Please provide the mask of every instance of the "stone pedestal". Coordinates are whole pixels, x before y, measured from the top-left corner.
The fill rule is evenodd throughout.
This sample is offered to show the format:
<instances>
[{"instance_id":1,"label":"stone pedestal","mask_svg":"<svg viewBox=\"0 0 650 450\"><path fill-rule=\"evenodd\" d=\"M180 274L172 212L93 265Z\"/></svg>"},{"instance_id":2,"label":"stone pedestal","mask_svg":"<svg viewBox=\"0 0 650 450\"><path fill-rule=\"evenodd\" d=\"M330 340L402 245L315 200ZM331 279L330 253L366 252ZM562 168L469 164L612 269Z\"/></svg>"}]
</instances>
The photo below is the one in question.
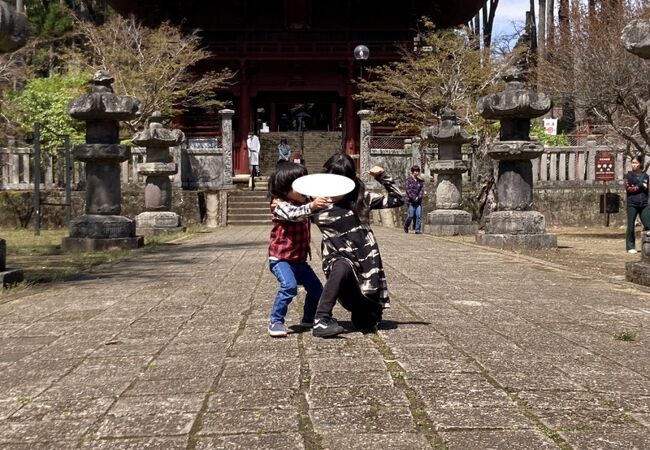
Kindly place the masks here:
<instances>
[{"instance_id":1,"label":"stone pedestal","mask_svg":"<svg viewBox=\"0 0 650 450\"><path fill-rule=\"evenodd\" d=\"M146 177L145 188L145 211L135 218L137 235L148 236L176 233L186 230L181 224L180 216L170 211L172 199L172 183L170 177L178 172L178 164L174 163L169 148L180 145L184 139L184 134L179 130L170 130L163 127L161 112L154 112L149 121L149 128L135 135L133 141L136 145L146 147L146 163L138 164L138 172Z\"/></svg>"},{"instance_id":2,"label":"stone pedestal","mask_svg":"<svg viewBox=\"0 0 650 450\"><path fill-rule=\"evenodd\" d=\"M9 286L23 281L23 271L16 269L8 269L6 266L6 241L0 238L0 287L5 286Z\"/></svg>"},{"instance_id":3,"label":"stone pedestal","mask_svg":"<svg viewBox=\"0 0 650 450\"><path fill-rule=\"evenodd\" d=\"M206 207L206 226L209 228L217 228L219 225L219 212L220 214L219 205L219 193L214 191L208 191L205 193Z\"/></svg>"},{"instance_id":4,"label":"stone pedestal","mask_svg":"<svg viewBox=\"0 0 650 450\"><path fill-rule=\"evenodd\" d=\"M479 101L478 108L480 114L487 119L498 119L501 123L500 140L488 148L488 156L498 161L497 196L498 200L497 211L491 214L486 225L485 234L478 234L476 239L478 244L501 248L515 248L519 247L539 249L557 247L557 237L545 233L545 217L540 213L532 210L533 204L533 177L531 160L538 157L543 151L543 146L529 139L531 118L540 116L549 111L552 105L550 98L546 95L527 89L524 83L525 77L520 68L514 68L505 76L506 88L503 92L486 96Z\"/></svg>"},{"instance_id":5,"label":"stone pedestal","mask_svg":"<svg viewBox=\"0 0 650 450\"><path fill-rule=\"evenodd\" d=\"M425 233L441 236L476 234L478 226L472 223L471 214L462 210L462 174L467 171L467 165L462 159L462 145L474 140L460 126L455 112L447 109L443 114L441 127L428 129L424 134L426 138L438 145L438 160L431 165L431 172L437 175L436 200L436 210L427 214L427 219L423 227Z\"/></svg>"},{"instance_id":6,"label":"stone pedestal","mask_svg":"<svg viewBox=\"0 0 650 450\"><path fill-rule=\"evenodd\" d=\"M137 116L140 104L134 97L125 97L114 94L111 86L114 79L104 71L98 71L93 78L92 92L70 101L69 112L73 118L86 121L86 143L75 147L73 153L75 159L86 163L86 214L72 220L69 225L71 236L63 239L62 246L65 251L91 251L117 247L122 248L136 248L143 244L143 238L135 236L135 225L133 221L121 215L121 198L120 163L132 157L130 147L119 144L119 121L131 119Z\"/></svg>"}]
</instances>

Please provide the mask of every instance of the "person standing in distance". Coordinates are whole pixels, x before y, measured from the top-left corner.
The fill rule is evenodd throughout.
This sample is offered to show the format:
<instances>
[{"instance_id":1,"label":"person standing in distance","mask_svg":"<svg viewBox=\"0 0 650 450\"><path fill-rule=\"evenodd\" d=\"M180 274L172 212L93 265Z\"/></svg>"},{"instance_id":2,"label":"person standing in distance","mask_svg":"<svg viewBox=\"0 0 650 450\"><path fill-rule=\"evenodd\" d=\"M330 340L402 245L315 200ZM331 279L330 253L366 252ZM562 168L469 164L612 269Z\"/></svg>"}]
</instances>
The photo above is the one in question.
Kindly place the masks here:
<instances>
[{"instance_id":1,"label":"person standing in distance","mask_svg":"<svg viewBox=\"0 0 650 450\"><path fill-rule=\"evenodd\" d=\"M649 177L647 173L643 171L643 155L637 154L632 157L631 162L631 166L632 170L627 172L624 178L624 184L627 196L627 217L626 248L628 253L637 253L635 246L635 224L637 216L639 216L643 225L644 232L650 229L650 212L648 209L648 189Z\"/></svg>"},{"instance_id":2,"label":"person standing in distance","mask_svg":"<svg viewBox=\"0 0 650 450\"><path fill-rule=\"evenodd\" d=\"M246 143L248 152L250 173L251 179L251 189L254 190L255 182L254 178L257 176L260 176L259 167L259 158L261 147L259 139L253 131L249 131Z\"/></svg>"},{"instance_id":3,"label":"person standing in distance","mask_svg":"<svg viewBox=\"0 0 650 450\"><path fill-rule=\"evenodd\" d=\"M406 198L408 205L407 217L404 226L404 230L407 234L412 221L414 222L415 231L416 235L421 233L422 202L424 194L424 181L419 177L420 173L420 168L417 164L411 167L411 174L408 178L406 184Z\"/></svg>"}]
</instances>

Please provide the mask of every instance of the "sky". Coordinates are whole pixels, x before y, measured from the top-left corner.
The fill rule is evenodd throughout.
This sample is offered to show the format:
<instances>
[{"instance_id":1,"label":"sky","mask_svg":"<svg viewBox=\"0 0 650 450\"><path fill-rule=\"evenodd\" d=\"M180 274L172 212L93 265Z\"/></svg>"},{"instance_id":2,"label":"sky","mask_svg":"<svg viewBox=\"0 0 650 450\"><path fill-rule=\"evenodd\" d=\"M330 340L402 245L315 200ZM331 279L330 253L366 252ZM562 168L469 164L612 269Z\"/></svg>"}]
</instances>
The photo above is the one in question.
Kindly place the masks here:
<instances>
[{"instance_id":1,"label":"sky","mask_svg":"<svg viewBox=\"0 0 650 450\"><path fill-rule=\"evenodd\" d=\"M525 14L530 5L530 0L500 0L497 7L493 29L493 36L496 37L502 34L506 34L509 35L515 33L516 29L522 29L525 22Z\"/></svg>"}]
</instances>

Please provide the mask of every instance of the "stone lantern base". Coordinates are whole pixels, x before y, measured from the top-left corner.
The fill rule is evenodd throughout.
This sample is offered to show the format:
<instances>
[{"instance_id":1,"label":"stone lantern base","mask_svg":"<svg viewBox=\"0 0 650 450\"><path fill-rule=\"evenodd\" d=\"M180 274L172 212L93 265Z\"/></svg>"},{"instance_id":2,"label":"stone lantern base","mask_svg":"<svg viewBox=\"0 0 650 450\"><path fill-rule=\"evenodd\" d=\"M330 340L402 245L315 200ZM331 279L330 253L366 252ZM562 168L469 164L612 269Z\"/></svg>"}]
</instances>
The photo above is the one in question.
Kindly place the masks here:
<instances>
[{"instance_id":1,"label":"stone lantern base","mask_svg":"<svg viewBox=\"0 0 650 450\"><path fill-rule=\"evenodd\" d=\"M136 234L142 236L151 236L184 232L187 228L181 225L181 217L176 213L168 211L148 211L140 214L135 217Z\"/></svg>"},{"instance_id":2,"label":"stone lantern base","mask_svg":"<svg viewBox=\"0 0 650 450\"><path fill-rule=\"evenodd\" d=\"M476 239L477 244L493 247L510 249L516 248L544 249L557 247L557 236L545 233L545 220L543 215L536 211L498 211L491 214L486 225L486 230L485 234L477 234Z\"/></svg>"},{"instance_id":3,"label":"stone lantern base","mask_svg":"<svg viewBox=\"0 0 650 450\"><path fill-rule=\"evenodd\" d=\"M644 231L642 238L641 261L635 262L630 262L626 263L626 280L632 282L650 287L650 238Z\"/></svg>"},{"instance_id":4,"label":"stone lantern base","mask_svg":"<svg viewBox=\"0 0 650 450\"><path fill-rule=\"evenodd\" d=\"M461 210L435 210L427 215L427 223L423 225L423 231L428 234L439 236L464 235L471 235L476 234L478 230L478 226L472 223L471 213Z\"/></svg>"},{"instance_id":5,"label":"stone lantern base","mask_svg":"<svg viewBox=\"0 0 650 450\"><path fill-rule=\"evenodd\" d=\"M14 269L8 269L6 266L6 241L0 238L0 286L9 286L20 282L24 279L22 270Z\"/></svg>"},{"instance_id":6,"label":"stone lantern base","mask_svg":"<svg viewBox=\"0 0 650 450\"><path fill-rule=\"evenodd\" d=\"M135 222L123 216L111 215L87 215L78 216L70 222L70 236L62 240L62 248L66 251L93 251L104 250L113 248L130 249L134 249L144 245L144 237L135 235Z\"/></svg>"}]
</instances>

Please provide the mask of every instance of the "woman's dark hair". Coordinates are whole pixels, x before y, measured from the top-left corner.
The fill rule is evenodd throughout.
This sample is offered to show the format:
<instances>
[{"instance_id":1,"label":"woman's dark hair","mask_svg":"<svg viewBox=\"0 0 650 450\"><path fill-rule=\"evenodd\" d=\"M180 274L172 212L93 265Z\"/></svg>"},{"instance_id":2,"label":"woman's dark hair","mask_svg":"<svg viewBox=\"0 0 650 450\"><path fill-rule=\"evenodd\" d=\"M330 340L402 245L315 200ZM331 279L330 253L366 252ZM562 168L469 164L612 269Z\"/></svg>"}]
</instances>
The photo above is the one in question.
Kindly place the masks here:
<instances>
[{"instance_id":1,"label":"woman's dark hair","mask_svg":"<svg viewBox=\"0 0 650 450\"><path fill-rule=\"evenodd\" d=\"M369 207L365 201L365 186L361 180L357 177L354 160L348 155L343 153L336 153L329 158L324 164L324 173L328 173L340 175L347 177L355 182L355 186L354 190L347 194L338 204L343 207L352 210L358 216L361 223L368 224L369 220Z\"/></svg>"},{"instance_id":2,"label":"woman's dark hair","mask_svg":"<svg viewBox=\"0 0 650 450\"><path fill-rule=\"evenodd\" d=\"M293 181L308 174L307 169L302 165L286 161L278 164L270 177L268 185L268 192L271 197L278 198L287 199L287 195L291 189Z\"/></svg>"},{"instance_id":3,"label":"woman's dark hair","mask_svg":"<svg viewBox=\"0 0 650 450\"><path fill-rule=\"evenodd\" d=\"M637 160L643 167L644 161L644 155L641 153L637 153L633 154L630 160L630 162L634 160Z\"/></svg>"}]
</instances>

